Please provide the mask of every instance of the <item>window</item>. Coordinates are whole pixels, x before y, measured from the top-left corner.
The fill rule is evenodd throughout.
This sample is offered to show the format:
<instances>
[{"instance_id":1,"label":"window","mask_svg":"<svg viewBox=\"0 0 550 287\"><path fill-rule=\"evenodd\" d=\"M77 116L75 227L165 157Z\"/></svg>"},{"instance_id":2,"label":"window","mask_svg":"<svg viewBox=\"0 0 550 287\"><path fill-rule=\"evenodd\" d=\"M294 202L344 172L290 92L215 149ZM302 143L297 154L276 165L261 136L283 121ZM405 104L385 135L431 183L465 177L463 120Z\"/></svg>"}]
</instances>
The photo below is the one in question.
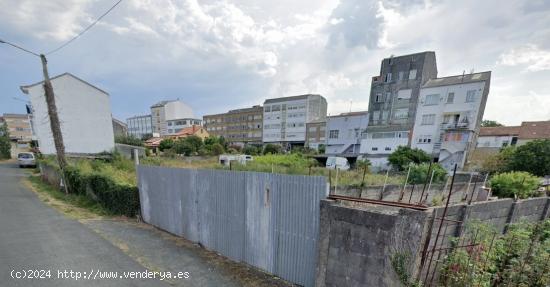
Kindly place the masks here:
<instances>
[{"instance_id":1,"label":"window","mask_svg":"<svg viewBox=\"0 0 550 287\"><path fill-rule=\"evenodd\" d=\"M420 144L424 144L431 143L432 139L431 135L421 135L420 137L419 135L418 142Z\"/></svg>"},{"instance_id":2,"label":"window","mask_svg":"<svg viewBox=\"0 0 550 287\"><path fill-rule=\"evenodd\" d=\"M450 103L449 104L454 102L454 92L450 92L449 94L448 92L447 101L446 103Z\"/></svg>"},{"instance_id":3,"label":"window","mask_svg":"<svg viewBox=\"0 0 550 287\"><path fill-rule=\"evenodd\" d=\"M377 103L384 102L384 99L382 94L381 93L377 93L375 97L375 102Z\"/></svg>"},{"instance_id":4,"label":"window","mask_svg":"<svg viewBox=\"0 0 550 287\"><path fill-rule=\"evenodd\" d=\"M272 107L272 111L275 112L276 111L280 111L280 105L273 105Z\"/></svg>"},{"instance_id":5,"label":"window","mask_svg":"<svg viewBox=\"0 0 550 287\"><path fill-rule=\"evenodd\" d=\"M467 102L475 102L476 100L476 91L474 90L469 90L468 92L467 90L466 101Z\"/></svg>"},{"instance_id":6,"label":"window","mask_svg":"<svg viewBox=\"0 0 550 287\"><path fill-rule=\"evenodd\" d=\"M330 130L329 133L329 138L332 139L338 139L339 134L339 130Z\"/></svg>"},{"instance_id":7,"label":"window","mask_svg":"<svg viewBox=\"0 0 550 287\"><path fill-rule=\"evenodd\" d=\"M372 149L371 147L372 151L376 151L379 149L376 147L372 147Z\"/></svg>"},{"instance_id":8,"label":"window","mask_svg":"<svg viewBox=\"0 0 550 287\"><path fill-rule=\"evenodd\" d=\"M264 112L270 112L271 110L271 106L265 106L264 108Z\"/></svg>"},{"instance_id":9,"label":"window","mask_svg":"<svg viewBox=\"0 0 550 287\"><path fill-rule=\"evenodd\" d=\"M386 92L386 97L385 98L386 100L390 100L392 96L391 92Z\"/></svg>"},{"instance_id":10,"label":"window","mask_svg":"<svg viewBox=\"0 0 550 287\"><path fill-rule=\"evenodd\" d=\"M406 89L402 90L399 90L398 93L398 100L403 100L407 99L407 100L411 98L412 90L410 89Z\"/></svg>"},{"instance_id":11,"label":"window","mask_svg":"<svg viewBox=\"0 0 550 287\"><path fill-rule=\"evenodd\" d=\"M373 139L388 138L393 138L395 137L395 133L393 132L376 132L378 133L373 133L372 136Z\"/></svg>"},{"instance_id":12,"label":"window","mask_svg":"<svg viewBox=\"0 0 550 287\"><path fill-rule=\"evenodd\" d=\"M392 78L392 74L391 73L387 73L385 78L385 82L391 82Z\"/></svg>"},{"instance_id":13,"label":"window","mask_svg":"<svg viewBox=\"0 0 550 287\"><path fill-rule=\"evenodd\" d=\"M422 115L422 120L421 125L433 125L435 122L435 114L425 114L427 115Z\"/></svg>"},{"instance_id":14,"label":"window","mask_svg":"<svg viewBox=\"0 0 550 287\"><path fill-rule=\"evenodd\" d=\"M400 71L398 75L398 81L402 81L404 78L404 72L402 71Z\"/></svg>"},{"instance_id":15,"label":"window","mask_svg":"<svg viewBox=\"0 0 550 287\"><path fill-rule=\"evenodd\" d=\"M385 151L391 151L391 148L389 147L385 147Z\"/></svg>"},{"instance_id":16,"label":"window","mask_svg":"<svg viewBox=\"0 0 550 287\"><path fill-rule=\"evenodd\" d=\"M409 71L409 80L413 80L416 79L417 70L415 69L413 69Z\"/></svg>"},{"instance_id":17,"label":"window","mask_svg":"<svg viewBox=\"0 0 550 287\"><path fill-rule=\"evenodd\" d=\"M378 121L380 117L380 111L376 110L375 111L374 110L372 114L372 118L374 121Z\"/></svg>"},{"instance_id":18,"label":"window","mask_svg":"<svg viewBox=\"0 0 550 287\"><path fill-rule=\"evenodd\" d=\"M439 95L437 94L433 94L435 95L427 95L425 99L424 105L435 105L439 104Z\"/></svg>"},{"instance_id":19,"label":"window","mask_svg":"<svg viewBox=\"0 0 550 287\"><path fill-rule=\"evenodd\" d=\"M400 109L395 109L394 112L394 118L397 119L404 119L408 118L408 109L406 108L402 108Z\"/></svg>"},{"instance_id":20,"label":"window","mask_svg":"<svg viewBox=\"0 0 550 287\"><path fill-rule=\"evenodd\" d=\"M168 122L168 126L172 126L172 122Z\"/></svg>"}]
</instances>

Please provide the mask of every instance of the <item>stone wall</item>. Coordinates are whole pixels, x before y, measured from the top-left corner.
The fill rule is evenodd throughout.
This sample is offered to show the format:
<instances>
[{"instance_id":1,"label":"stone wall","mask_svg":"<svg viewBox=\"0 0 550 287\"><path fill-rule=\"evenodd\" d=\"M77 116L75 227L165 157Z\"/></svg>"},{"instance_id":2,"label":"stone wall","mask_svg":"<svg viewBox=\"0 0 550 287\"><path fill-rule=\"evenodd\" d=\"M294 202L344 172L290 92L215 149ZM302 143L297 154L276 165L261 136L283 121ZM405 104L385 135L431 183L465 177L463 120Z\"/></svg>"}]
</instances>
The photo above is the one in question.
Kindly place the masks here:
<instances>
[{"instance_id":1,"label":"stone wall","mask_svg":"<svg viewBox=\"0 0 550 287\"><path fill-rule=\"evenodd\" d=\"M419 265L418 259L422 248L423 239L428 223L428 212L405 209L367 205L338 203L325 199L321 204L319 251L316 286L402 286L392 266L391 257L397 254L408 254L411 259L408 269L409 274L414 274Z\"/></svg>"}]
</instances>

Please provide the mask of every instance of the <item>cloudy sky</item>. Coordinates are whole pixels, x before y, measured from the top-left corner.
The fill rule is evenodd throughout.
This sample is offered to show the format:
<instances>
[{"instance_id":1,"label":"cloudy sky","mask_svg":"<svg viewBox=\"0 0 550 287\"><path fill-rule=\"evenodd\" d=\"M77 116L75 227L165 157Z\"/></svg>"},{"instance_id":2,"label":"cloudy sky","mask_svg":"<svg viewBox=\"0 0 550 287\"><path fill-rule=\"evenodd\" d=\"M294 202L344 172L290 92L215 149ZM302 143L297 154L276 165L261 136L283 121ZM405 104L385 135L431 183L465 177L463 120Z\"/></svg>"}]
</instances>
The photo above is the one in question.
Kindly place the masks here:
<instances>
[{"instance_id":1,"label":"cloudy sky","mask_svg":"<svg viewBox=\"0 0 550 287\"><path fill-rule=\"evenodd\" d=\"M149 106L160 100L179 98L192 106L197 116L263 103L266 98L318 92L328 99L330 114L367 109L371 77L379 73L380 61L385 57L429 50L436 52L439 76L448 76L464 72L492 70L492 80L485 118L497 120L506 124L518 124L523 120L550 120L550 1L476 0L402 0L381 1L361 0L280 0L275 1L243 0L125 0L90 31L70 45L48 57L51 75L70 72L109 92L114 116L123 119L133 115L148 113ZM77 34L111 6L116 0L0 0L0 38L11 41L37 52L50 51ZM24 104L13 97L24 99L18 86L40 81L40 60L0 43L0 112L24 112Z\"/></svg>"}]
</instances>

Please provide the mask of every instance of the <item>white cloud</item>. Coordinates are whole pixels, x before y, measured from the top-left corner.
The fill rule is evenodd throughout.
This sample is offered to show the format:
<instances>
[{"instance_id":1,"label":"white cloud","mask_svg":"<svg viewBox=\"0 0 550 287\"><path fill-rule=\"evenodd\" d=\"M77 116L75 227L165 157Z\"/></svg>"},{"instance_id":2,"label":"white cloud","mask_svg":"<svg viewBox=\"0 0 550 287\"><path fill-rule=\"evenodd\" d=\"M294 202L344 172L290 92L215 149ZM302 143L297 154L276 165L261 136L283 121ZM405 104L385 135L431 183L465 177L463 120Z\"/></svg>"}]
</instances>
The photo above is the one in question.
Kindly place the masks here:
<instances>
[{"instance_id":1,"label":"white cloud","mask_svg":"<svg viewBox=\"0 0 550 287\"><path fill-rule=\"evenodd\" d=\"M528 71L533 71L533 72L546 70L550 70L550 50L544 50L540 48L533 44L529 44L512 49L502 54L499 59L499 64L509 66L516 66L520 65L525 66Z\"/></svg>"}]
</instances>

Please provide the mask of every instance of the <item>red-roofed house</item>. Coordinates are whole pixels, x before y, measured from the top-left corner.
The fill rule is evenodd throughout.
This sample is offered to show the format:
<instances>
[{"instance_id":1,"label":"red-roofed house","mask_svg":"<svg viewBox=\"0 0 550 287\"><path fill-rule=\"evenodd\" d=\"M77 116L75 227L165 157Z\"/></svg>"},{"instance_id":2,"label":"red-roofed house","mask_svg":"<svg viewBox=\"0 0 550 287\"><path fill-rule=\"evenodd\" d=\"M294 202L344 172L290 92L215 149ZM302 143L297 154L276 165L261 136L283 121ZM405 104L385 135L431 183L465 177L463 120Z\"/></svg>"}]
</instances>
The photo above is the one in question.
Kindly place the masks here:
<instances>
[{"instance_id":1,"label":"red-roofed house","mask_svg":"<svg viewBox=\"0 0 550 287\"><path fill-rule=\"evenodd\" d=\"M172 136L170 136L171 138L176 139L184 138L192 135L197 136L204 140L206 138L210 135L209 134L204 127L198 125L194 125L190 127L184 128L179 132Z\"/></svg>"}]
</instances>

